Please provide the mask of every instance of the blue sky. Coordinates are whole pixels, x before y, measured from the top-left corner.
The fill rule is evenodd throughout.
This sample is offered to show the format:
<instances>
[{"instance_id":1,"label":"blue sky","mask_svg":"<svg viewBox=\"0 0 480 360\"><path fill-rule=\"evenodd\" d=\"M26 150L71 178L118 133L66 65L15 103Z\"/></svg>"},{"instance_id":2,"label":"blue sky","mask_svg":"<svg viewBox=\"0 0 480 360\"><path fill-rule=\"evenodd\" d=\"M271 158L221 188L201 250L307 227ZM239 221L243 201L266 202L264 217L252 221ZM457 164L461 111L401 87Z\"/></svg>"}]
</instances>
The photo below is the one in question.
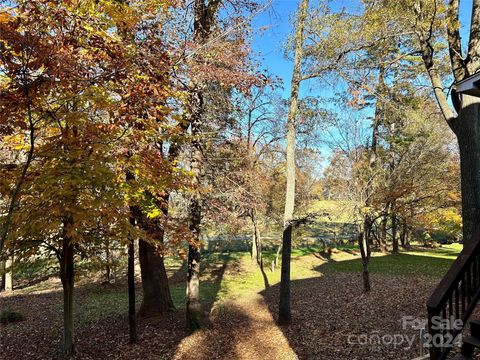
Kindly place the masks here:
<instances>
[{"instance_id":1,"label":"blue sky","mask_svg":"<svg viewBox=\"0 0 480 360\"><path fill-rule=\"evenodd\" d=\"M288 97L289 88L293 65L290 60L285 59L282 48L288 36L292 31L291 19L294 15L300 0L273 0L271 7L256 16L253 20L253 24L255 31L253 46L254 51L259 54L264 68L268 69L270 73L279 77L283 80L284 86L284 94ZM460 2L460 15L462 30L462 37L464 42L468 41L468 33L472 4L472 0L464 0ZM333 11L343 8L347 8L351 11L358 10L360 5L360 0L332 0L331 4ZM317 95L322 96L318 87L308 83L303 86L302 92L305 94L313 91ZM311 5L315 5L316 1L310 1ZM325 93L331 93L326 88Z\"/></svg>"},{"instance_id":2,"label":"blue sky","mask_svg":"<svg viewBox=\"0 0 480 360\"><path fill-rule=\"evenodd\" d=\"M254 33L253 48L254 52L258 54L263 68L268 69L269 73L282 79L283 83L283 97L288 99L290 88L290 83L293 65L291 60L285 58L283 50L283 46L287 38L292 31L292 25L291 20L294 15L300 0L272 0L271 7L257 15L253 20ZM472 0L462 0L460 3L460 9L461 33L465 52L468 39L468 33L470 22L472 4ZM334 89L328 86L319 86L314 80L302 83L300 92L301 96L308 95L322 97L332 97ZM360 0L332 0L331 5L333 12L346 7L351 13L361 8ZM328 148L323 147L319 147L324 156L328 158L329 152ZM318 0L311 0L309 5L314 6ZM322 162L321 167L326 162Z\"/></svg>"},{"instance_id":3,"label":"blue sky","mask_svg":"<svg viewBox=\"0 0 480 360\"><path fill-rule=\"evenodd\" d=\"M254 38L253 47L254 51L259 54L264 68L268 69L271 74L277 76L283 80L284 88L284 96L288 97L293 64L284 57L283 46L288 36L293 31L291 20L294 16L300 0L272 0L272 6L256 16L253 20L253 25L256 35ZM359 0L338 0L331 3L333 11L346 7L349 9L359 8ZM312 91L321 96L319 88L312 83L307 83L302 84L302 93L305 94ZM310 1L310 6L315 5L316 1Z\"/></svg>"}]
</instances>

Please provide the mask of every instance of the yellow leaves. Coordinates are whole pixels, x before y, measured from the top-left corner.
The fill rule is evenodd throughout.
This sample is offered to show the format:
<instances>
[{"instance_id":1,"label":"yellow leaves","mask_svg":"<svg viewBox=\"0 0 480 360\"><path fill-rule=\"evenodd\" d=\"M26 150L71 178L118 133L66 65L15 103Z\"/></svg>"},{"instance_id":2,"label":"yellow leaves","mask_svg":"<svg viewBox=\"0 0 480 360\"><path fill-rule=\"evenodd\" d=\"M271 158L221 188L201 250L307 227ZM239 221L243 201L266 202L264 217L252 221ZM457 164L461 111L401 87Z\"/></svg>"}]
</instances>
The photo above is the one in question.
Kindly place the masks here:
<instances>
[{"instance_id":1,"label":"yellow leaves","mask_svg":"<svg viewBox=\"0 0 480 360\"><path fill-rule=\"evenodd\" d=\"M27 142L24 134L14 134L16 135L11 135L3 137L3 142L6 147L12 150L20 151L23 150L28 150L30 146L28 142Z\"/></svg>"},{"instance_id":2,"label":"yellow leaves","mask_svg":"<svg viewBox=\"0 0 480 360\"><path fill-rule=\"evenodd\" d=\"M360 209L360 213L363 214L368 214L374 209L371 207L365 206L361 208Z\"/></svg>"},{"instance_id":3,"label":"yellow leaves","mask_svg":"<svg viewBox=\"0 0 480 360\"><path fill-rule=\"evenodd\" d=\"M153 208L146 212L147 217L150 219L156 218L160 216L162 214L159 208Z\"/></svg>"}]
</instances>

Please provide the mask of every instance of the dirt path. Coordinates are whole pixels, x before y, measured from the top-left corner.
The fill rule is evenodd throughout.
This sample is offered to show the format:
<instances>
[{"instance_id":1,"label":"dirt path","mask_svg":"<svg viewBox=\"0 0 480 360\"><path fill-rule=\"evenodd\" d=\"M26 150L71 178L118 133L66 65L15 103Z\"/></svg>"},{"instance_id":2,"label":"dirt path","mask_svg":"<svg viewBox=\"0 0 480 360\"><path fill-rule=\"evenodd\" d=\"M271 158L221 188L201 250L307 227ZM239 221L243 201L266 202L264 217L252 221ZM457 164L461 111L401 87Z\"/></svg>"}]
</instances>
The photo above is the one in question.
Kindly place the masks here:
<instances>
[{"instance_id":1,"label":"dirt path","mask_svg":"<svg viewBox=\"0 0 480 360\"><path fill-rule=\"evenodd\" d=\"M288 343L282 331L276 324L262 296L258 294L243 300L228 301L217 304L212 310L210 318L212 325L210 329L198 332L182 340L178 347L174 357L175 360L204 359L229 359L250 360L255 359L290 360L299 359Z\"/></svg>"}]
</instances>

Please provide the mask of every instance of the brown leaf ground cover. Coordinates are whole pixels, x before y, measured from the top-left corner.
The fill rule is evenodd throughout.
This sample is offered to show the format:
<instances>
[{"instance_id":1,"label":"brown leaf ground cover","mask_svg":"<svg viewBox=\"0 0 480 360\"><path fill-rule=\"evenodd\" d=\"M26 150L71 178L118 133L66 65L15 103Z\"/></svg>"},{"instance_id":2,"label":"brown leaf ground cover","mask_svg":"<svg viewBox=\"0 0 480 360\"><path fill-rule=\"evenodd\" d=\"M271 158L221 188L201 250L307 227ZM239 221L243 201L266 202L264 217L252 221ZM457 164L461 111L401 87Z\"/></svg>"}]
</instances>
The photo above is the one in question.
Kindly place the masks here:
<instances>
[{"instance_id":1,"label":"brown leaf ground cover","mask_svg":"<svg viewBox=\"0 0 480 360\"><path fill-rule=\"evenodd\" d=\"M402 316L424 318L426 314L424 303L440 277L384 274L372 274L372 292L366 296L362 291L360 275L356 272L334 271L324 258L314 252L294 259L292 266L296 267L292 284L292 304L294 323L289 327L281 327L275 324L278 288L278 271L267 275L272 286L265 290L263 278L258 270L249 268L244 260L215 263L203 275L206 285L211 279L216 284L215 293L209 293L212 302L205 301L209 319L207 328L190 335L186 334L183 328L184 312L182 308L158 318L139 321L139 342L134 345L128 344L128 333L126 313L126 291L124 285L80 284L76 292L76 319L77 359L173 359L177 360L244 359L412 359L419 354L418 330L402 328ZM57 280L49 280L40 287L22 289L10 294L0 294L0 308L18 309L27 319L17 323L0 326L0 358L5 360L28 359L60 359L59 349L62 331L62 292ZM360 345L358 335L367 335L369 340L373 334L384 336L399 334L414 337L413 346L371 342ZM172 287L184 285L177 283L172 273Z\"/></svg>"}]
</instances>

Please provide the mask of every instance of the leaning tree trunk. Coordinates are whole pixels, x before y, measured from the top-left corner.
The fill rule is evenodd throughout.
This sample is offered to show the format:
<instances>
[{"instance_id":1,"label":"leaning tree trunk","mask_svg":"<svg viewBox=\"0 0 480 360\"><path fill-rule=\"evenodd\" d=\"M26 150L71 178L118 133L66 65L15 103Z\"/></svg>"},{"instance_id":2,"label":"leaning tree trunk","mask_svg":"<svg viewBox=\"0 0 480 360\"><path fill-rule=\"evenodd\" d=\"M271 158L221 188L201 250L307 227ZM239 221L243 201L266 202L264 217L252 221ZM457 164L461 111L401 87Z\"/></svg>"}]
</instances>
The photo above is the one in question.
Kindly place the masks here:
<instances>
[{"instance_id":1,"label":"leaning tree trunk","mask_svg":"<svg viewBox=\"0 0 480 360\"><path fill-rule=\"evenodd\" d=\"M62 253L60 257L60 275L63 287L64 307L64 326L63 349L64 355L71 355L75 352L74 333L73 310L74 280L74 246L71 237L66 235L69 230L65 230L62 249ZM67 227L71 225L69 220L66 225Z\"/></svg>"},{"instance_id":2,"label":"leaning tree trunk","mask_svg":"<svg viewBox=\"0 0 480 360\"><path fill-rule=\"evenodd\" d=\"M139 256L141 271L143 294L143 298L141 306L138 313L139 317L150 317L159 315L174 308L174 305L171 296L168 283L168 279L165 268L163 255L160 253L160 249L144 240L139 240Z\"/></svg>"}]
</instances>

